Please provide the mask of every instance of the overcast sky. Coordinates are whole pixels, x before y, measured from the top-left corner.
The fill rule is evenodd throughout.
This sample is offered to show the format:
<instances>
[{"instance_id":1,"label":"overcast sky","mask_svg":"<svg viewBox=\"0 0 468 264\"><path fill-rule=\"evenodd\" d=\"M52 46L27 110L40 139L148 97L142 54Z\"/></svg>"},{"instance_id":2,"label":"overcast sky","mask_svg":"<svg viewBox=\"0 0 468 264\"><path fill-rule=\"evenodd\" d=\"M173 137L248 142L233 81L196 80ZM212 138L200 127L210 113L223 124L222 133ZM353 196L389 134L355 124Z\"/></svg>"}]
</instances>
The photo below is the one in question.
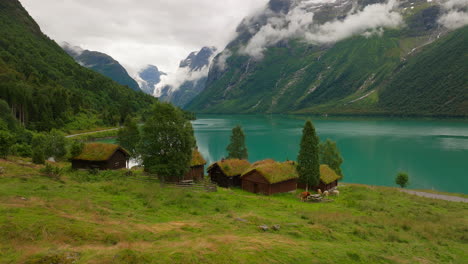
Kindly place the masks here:
<instances>
[{"instance_id":1,"label":"overcast sky","mask_svg":"<svg viewBox=\"0 0 468 264\"><path fill-rule=\"evenodd\" d=\"M167 72L172 72L177 68L179 61L183 59L192 51L198 50L204 46L215 46L222 49L234 35L235 29L241 20L248 15L265 6L269 0L122 0L20 0L31 15L38 23L44 33L58 42L66 41L71 44L80 46L86 49L104 52L112 56L127 68L132 74L140 68L148 64L152 64Z\"/></svg>"}]
</instances>

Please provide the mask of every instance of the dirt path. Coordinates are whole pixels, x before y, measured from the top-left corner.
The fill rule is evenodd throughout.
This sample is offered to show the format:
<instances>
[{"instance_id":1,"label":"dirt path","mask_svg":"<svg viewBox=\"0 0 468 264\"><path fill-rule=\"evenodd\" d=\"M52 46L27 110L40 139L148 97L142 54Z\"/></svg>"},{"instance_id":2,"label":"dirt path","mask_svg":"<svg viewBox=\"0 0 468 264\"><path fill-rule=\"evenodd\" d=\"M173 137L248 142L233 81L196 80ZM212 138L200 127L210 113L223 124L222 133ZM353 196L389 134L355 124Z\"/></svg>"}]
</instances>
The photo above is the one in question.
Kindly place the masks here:
<instances>
[{"instance_id":1,"label":"dirt path","mask_svg":"<svg viewBox=\"0 0 468 264\"><path fill-rule=\"evenodd\" d=\"M96 131L83 133L82 133L70 135L66 136L66 138L70 138L82 135L94 134L97 133L111 131L117 130L120 128L114 128L110 129Z\"/></svg>"},{"instance_id":2,"label":"dirt path","mask_svg":"<svg viewBox=\"0 0 468 264\"><path fill-rule=\"evenodd\" d=\"M428 198L443 200L449 201L458 202L468 203L468 199L460 197L447 195L436 194L424 192L408 190L402 190L402 192Z\"/></svg>"}]
</instances>

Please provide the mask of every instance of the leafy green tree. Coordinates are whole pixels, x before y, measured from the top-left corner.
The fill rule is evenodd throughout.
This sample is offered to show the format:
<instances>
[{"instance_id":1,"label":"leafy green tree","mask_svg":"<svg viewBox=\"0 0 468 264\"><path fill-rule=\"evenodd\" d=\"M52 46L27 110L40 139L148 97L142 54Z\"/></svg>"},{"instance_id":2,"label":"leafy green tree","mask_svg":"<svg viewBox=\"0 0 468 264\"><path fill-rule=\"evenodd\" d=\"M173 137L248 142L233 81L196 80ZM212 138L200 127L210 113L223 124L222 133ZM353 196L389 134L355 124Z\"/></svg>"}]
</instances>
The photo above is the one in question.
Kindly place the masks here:
<instances>
[{"instance_id":1,"label":"leafy green tree","mask_svg":"<svg viewBox=\"0 0 468 264\"><path fill-rule=\"evenodd\" d=\"M33 163L38 164L44 164L45 162L45 146L46 136L43 134L38 134L33 137L31 144L32 148L32 159Z\"/></svg>"},{"instance_id":2,"label":"leafy green tree","mask_svg":"<svg viewBox=\"0 0 468 264\"><path fill-rule=\"evenodd\" d=\"M10 149L13 145L15 143L15 139L13 135L9 132L4 130L1 130L0 133L0 157L4 158L8 158L7 157L10 151Z\"/></svg>"},{"instance_id":3,"label":"leafy green tree","mask_svg":"<svg viewBox=\"0 0 468 264\"><path fill-rule=\"evenodd\" d=\"M145 168L148 172L156 174L164 181L179 181L189 169L190 163L192 156L192 150L195 146L195 140L192 126L190 122L185 119L181 111L170 104L157 102L153 107L142 129L142 135L139 147L139 151Z\"/></svg>"},{"instance_id":4,"label":"leafy green tree","mask_svg":"<svg viewBox=\"0 0 468 264\"><path fill-rule=\"evenodd\" d=\"M341 164L343 163L343 159L341 155L335 142L329 139L328 139L324 142L320 143L319 148L319 153L320 163L323 164L327 164L331 168L339 175L342 180L343 176L341 168Z\"/></svg>"},{"instance_id":5,"label":"leafy green tree","mask_svg":"<svg viewBox=\"0 0 468 264\"><path fill-rule=\"evenodd\" d=\"M67 145L67 141L64 134L58 130L54 129L53 128L49 134L48 132L45 143L45 153L47 157L53 157L56 159L60 159L64 157L67 153L66 147Z\"/></svg>"},{"instance_id":6,"label":"leafy green tree","mask_svg":"<svg viewBox=\"0 0 468 264\"><path fill-rule=\"evenodd\" d=\"M230 141L230 143L227 147L228 154L228 158L235 159L247 159L248 157L248 153L247 148L245 142L245 135L240 125L239 125L232 129L232 133Z\"/></svg>"},{"instance_id":7,"label":"leafy green tree","mask_svg":"<svg viewBox=\"0 0 468 264\"><path fill-rule=\"evenodd\" d=\"M136 157L138 155L137 151L137 147L138 143L140 140L140 133L137 124L135 120L131 118L127 118L124 123L124 126L119 130L117 139L117 143L128 151L129 151L132 157Z\"/></svg>"},{"instance_id":8,"label":"leafy green tree","mask_svg":"<svg viewBox=\"0 0 468 264\"><path fill-rule=\"evenodd\" d=\"M399 172L401 173L398 173L395 179L395 183L401 187L402 188L404 188L408 186L409 182L409 178L408 174L404 172Z\"/></svg>"},{"instance_id":9,"label":"leafy green tree","mask_svg":"<svg viewBox=\"0 0 468 264\"><path fill-rule=\"evenodd\" d=\"M82 141L76 140L72 140L70 144L70 157L72 158L77 156L81 154L84 146L84 143Z\"/></svg>"},{"instance_id":10,"label":"leafy green tree","mask_svg":"<svg viewBox=\"0 0 468 264\"><path fill-rule=\"evenodd\" d=\"M314 127L311 121L307 121L305 124L301 141L299 154L297 159L298 163L297 167L297 171L299 175L299 181L306 185L306 190L310 186L314 186L318 184L320 180L320 171L319 154L318 149L319 139L317 135Z\"/></svg>"}]
</instances>

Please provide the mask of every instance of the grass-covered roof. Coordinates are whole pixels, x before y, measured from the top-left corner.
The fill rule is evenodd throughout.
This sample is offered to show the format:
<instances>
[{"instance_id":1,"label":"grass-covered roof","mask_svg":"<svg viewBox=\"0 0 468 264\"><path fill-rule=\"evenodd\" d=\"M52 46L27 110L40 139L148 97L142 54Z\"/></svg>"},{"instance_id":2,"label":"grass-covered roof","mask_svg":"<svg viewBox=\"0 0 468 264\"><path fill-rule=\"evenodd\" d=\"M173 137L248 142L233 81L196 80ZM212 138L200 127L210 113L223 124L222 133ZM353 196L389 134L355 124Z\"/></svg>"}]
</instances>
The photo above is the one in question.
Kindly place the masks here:
<instances>
[{"instance_id":1,"label":"grass-covered roof","mask_svg":"<svg viewBox=\"0 0 468 264\"><path fill-rule=\"evenodd\" d=\"M206 164L206 161L198 150L199 149L194 149L192 153L192 157L191 164L189 165L194 166L201 166Z\"/></svg>"},{"instance_id":2,"label":"grass-covered roof","mask_svg":"<svg viewBox=\"0 0 468 264\"><path fill-rule=\"evenodd\" d=\"M251 165L247 160L233 159L227 159L225 160L219 161L211 165L208 169L209 170L215 166L215 165L219 166L219 167L225 175L230 177L233 176L240 175L248 169Z\"/></svg>"},{"instance_id":3,"label":"grass-covered roof","mask_svg":"<svg viewBox=\"0 0 468 264\"><path fill-rule=\"evenodd\" d=\"M291 162L284 162L282 163L269 160L257 162L255 164L242 174L242 177L254 171L256 171L260 174L271 184L273 184L298 178L298 174L296 170L296 166Z\"/></svg>"},{"instance_id":4,"label":"grass-covered roof","mask_svg":"<svg viewBox=\"0 0 468 264\"><path fill-rule=\"evenodd\" d=\"M119 146L114 144L98 143L89 143L85 144L81 153L81 154L73 158L74 160L95 161L105 161L107 160L119 149L128 154L128 152L124 149Z\"/></svg>"},{"instance_id":5,"label":"grass-covered roof","mask_svg":"<svg viewBox=\"0 0 468 264\"><path fill-rule=\"evenodd\" d=\"M327 165L323 164L324 165L320 165L320 177L322 182L326 184L328 184L337 180L340 179L340 176L332 169Z\"/></svg>"}]
</instances>

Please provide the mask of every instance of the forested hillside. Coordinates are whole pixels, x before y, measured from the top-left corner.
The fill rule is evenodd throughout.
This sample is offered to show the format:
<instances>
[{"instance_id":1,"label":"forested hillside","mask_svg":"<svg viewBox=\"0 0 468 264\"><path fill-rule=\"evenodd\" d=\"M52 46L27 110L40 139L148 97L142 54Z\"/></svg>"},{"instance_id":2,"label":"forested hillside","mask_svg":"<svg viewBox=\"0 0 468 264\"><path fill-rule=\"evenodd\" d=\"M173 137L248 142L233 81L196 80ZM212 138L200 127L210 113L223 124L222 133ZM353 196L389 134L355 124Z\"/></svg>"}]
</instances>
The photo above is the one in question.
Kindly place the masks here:
<instances>
[{"instance_id":1,"label":"forested hillside","mask_svg":"<svg viewBox=\"0 0 468 264\"><path fill-rule=\"evenodd\" d=\"M215 60L210 70L206 89L188 105L187 109L202 113L281 113L359 115L440 116L451 116L464 117L468 116L467 42L468 34L467 26L455 30L447 28L440 24L440 19L446 11L439 3L416 0L401 3L396 7L390 7L390 2L383 0L373 1L347 0L316 4L305 1L271 0L265 12L244 20L238 28L237 36ZM342 28L346 25L343 21L361 16L376 7L386 9L387 15L402 18L398 26L380 27L333 41L326 42L306 41L295 31L288 38L282 36L300 27L300 23L310 15L315 20L304 29L306 36L314 33L314 29L342 23ZM254 55L260 52L251 49L258 43L262 44L260 56ZM330 38L329 34L318 31L321 38ZM267 44L278 36L284 38L272 44ZM308 8L314 11L304 14L300 13ZM296 20L298 11L302 20ZM285 19L284 25L277 23ZM291 29L291 24L297 25Z\"/></svg>"},{"instance_id":2,"label":"forested hillside","mask_svg":"<svg viewBox=\"0 0 468 264\"><path fill-rule=\"evenodd\" d=\"M127 87L122 86L102 75L79 65L69 56L52 40L42 33L39 27L17 0L1 0L0 6L0 99L5 100L18 120L30 129L41 130L47 130L60 127L75 122L81 122L86 118L98 119L107 124L114 124L122 121L127 115L141 110L153 102L153 98L141 92L136 92Z\"/></svg>"}]
</instances>

